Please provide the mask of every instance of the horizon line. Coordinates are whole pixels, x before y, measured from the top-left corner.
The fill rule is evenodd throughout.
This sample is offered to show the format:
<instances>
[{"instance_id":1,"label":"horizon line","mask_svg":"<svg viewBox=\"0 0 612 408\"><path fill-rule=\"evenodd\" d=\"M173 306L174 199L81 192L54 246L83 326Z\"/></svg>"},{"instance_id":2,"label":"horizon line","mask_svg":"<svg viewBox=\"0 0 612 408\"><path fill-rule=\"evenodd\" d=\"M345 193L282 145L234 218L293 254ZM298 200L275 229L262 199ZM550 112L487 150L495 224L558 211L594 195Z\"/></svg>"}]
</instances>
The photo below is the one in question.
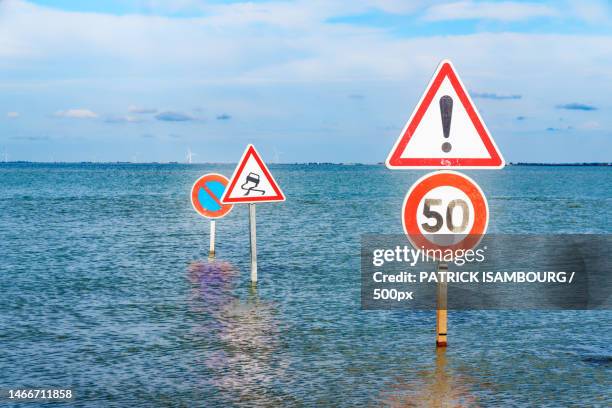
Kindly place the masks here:
<instances>
[{"instance_id":1,"label":"horizon line","mask_svg":"<svg viewBox=\"0 0 612 408\"><path fill-rule=\"evenodd\" d=\"M9 161L0 161L0 165L13 164L95 164L118 165L184 165L188 166L197 165L234 165L238 162L196 162L190 163L174 161L162 162L153 161L149 162L113 161L40 161L18 160L11 160ZM612 162L507 162L506 166L612 166ZM316 162L270 162L267 164L276 165L344 165L385 166L385 162ZM479 169L470 169L474 171Z\"/></svg>"}]
</instances>

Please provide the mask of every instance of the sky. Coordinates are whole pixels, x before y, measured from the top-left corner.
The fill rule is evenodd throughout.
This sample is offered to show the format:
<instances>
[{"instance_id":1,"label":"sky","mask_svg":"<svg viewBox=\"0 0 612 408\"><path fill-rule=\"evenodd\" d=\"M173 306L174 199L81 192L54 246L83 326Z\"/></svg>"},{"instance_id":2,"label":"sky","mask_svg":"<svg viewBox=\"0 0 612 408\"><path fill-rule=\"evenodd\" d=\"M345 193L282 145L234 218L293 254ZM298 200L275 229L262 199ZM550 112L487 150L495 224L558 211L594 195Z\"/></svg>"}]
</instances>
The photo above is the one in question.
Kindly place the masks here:
<instances>
[{"instance_id":1,"label":"sky","mask_svg":"<svg viewBox=\"0 0 612 408\"><path fill-rule=\"evenodd\" d=\"M247 142L255 144L267 162L383 162L424 91L439 61L450 58L507 162L612 162L612 1L429 1L373 0L351 1L323 0L273 1L127 0L85 1L70 0L48 1L0 0L0 160L182 162L191 150L194 162L237 162Z\"/></svg>"}]
</instances>

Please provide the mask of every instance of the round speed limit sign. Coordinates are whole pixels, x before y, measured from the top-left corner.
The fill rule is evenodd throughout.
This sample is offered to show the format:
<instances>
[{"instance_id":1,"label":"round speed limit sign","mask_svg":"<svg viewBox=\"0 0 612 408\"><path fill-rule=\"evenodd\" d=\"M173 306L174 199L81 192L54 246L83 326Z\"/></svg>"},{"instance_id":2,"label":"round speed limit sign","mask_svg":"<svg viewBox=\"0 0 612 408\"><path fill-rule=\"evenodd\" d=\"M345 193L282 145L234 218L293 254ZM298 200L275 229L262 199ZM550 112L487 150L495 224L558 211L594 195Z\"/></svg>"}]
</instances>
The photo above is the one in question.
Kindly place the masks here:
<instances>
[{"instance_id":1,"label":"round speed limit sign","mask_svg":"<svg viewBox=\"0 0 612 408\"><path fill-rule=\"evenodd\" d=\"M403 228L414 248L464 250L474 248L480 241L487 229L489 214L487 201L480 187L470 178L460 173L452 171L438 171L426 175L415 182L406 195L403 206Z\"/></svg>"}]
</instances>

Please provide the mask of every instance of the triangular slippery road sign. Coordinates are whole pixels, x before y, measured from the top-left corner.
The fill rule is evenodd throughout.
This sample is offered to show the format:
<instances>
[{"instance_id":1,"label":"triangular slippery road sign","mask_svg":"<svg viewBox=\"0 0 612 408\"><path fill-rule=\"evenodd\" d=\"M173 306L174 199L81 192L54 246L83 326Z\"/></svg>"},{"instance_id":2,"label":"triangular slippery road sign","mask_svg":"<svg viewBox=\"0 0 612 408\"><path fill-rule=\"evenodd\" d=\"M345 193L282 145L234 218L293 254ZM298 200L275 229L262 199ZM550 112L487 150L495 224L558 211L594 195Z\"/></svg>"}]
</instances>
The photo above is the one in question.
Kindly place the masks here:
<instances>
[{"instance_id":1,"label":"triangular slippery road sign","mask_svg":"<svg viewBox=\"0 0 612 408\"><path fill-rule=\"evenodd\" d=\"M444 59L439 65L428 86L386 160L387 168L394 169L421 168L474 168L478 169L493 168L497 169L505 167L505 162L501 154L450 61Z\"/></svg>"},{"instance_id":2,"label":"triangular slippery road sign","mask_svg":"<svg viewBox=\"0 0 612 408\"><path fill-rule=\"evenodd\" d=\"M285 198L280 188L253 145L249 144L245 150L230 180L228 188L226 189L221 201L225 204L230 203L251 203L277 201L285 201Z\"/></svg>"}]
</instances>

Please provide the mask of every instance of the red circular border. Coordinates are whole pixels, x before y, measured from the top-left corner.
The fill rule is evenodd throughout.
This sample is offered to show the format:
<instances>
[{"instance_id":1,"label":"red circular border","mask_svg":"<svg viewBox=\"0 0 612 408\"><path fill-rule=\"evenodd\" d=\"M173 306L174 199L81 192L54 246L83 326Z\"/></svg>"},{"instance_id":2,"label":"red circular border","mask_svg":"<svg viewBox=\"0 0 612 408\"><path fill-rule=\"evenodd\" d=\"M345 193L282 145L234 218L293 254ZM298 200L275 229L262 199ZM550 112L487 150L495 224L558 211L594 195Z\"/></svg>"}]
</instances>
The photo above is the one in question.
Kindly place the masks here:
<instances>
[{"instance_id":1,"label":"red circular border","mask_svg":"<svg viewBox=\"0 0 612 408\"><path fill-rule=\"evenodd\" d=\"M417 248L452 250L461 249L467 250L476 247L487 230L489 214L487 201L480 187L468 177L459 173L450 171L442 171L427 174L416 182L407 193L403 206L403 228L411 243ZM430 190L442 186L449 186L457 188L464 192L471 200L474 210L475 220L471 230L461 242L447 246L441 246L433 243L426 238L420 230L417 223L417 211L421 200ZM478 214L485 214L479 217Z\"/></svg>"},{"instance_id":2,"label":"red circular border","mask_svg":"<svg viewBox=\"0 0 612 408\"><path fill-rule=\"evenodd\" d=\"M205 209L198 200L198 191L207 181L216 181L222 183L226 188L229 183L229 179L220 174L214 173L210 173L205 175L204 175L197 180L192 187L191 192L191 199L192 205L196 212L202 216L208 218L220 218L225 216L232 210L233 206L232 204L222 204L221 209L214 211ZM218 197L219 201L222 197Z\"/></svg>"}]
</instances>

